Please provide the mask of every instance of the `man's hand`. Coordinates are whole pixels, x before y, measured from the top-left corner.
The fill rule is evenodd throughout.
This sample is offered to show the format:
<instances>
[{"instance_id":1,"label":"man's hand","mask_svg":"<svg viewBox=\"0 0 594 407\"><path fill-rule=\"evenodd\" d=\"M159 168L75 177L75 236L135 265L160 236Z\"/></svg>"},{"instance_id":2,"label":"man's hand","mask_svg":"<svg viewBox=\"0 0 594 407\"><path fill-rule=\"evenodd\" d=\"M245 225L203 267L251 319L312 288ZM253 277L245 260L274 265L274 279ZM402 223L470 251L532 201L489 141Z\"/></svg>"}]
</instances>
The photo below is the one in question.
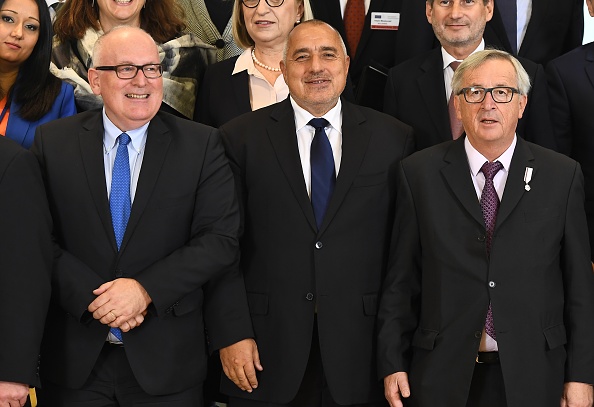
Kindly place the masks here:
<instances>
[{"instance_id":1,"label":"man's hand","mask_svg":"<svg viewBox=\"0 0 594 407\"><path fill-rule=\"evenodd\" d=\"M261 371L264 369L260 363L256 342L252 339L245 339L230 346L220 349L219 353L224 372L228 378L234 382L240 389L251 393L258 385L256 374L256 370Z\"/></svg>"},{"instance_id":2,"label":"man's hand","mask_svg":"<svg viewBox=\"0 0 594 407\"><path fill-rule=\"evenodd\" d=\"M594 402L594 393L592 385L584 383L574 382L569 382L564 384L564 390L560 405L563 407L592 407Z\"/></svg>"},{"instance_id":3,"label":"man's hand","mask_svg":"<svg viewBox=\"0 0 594 407\"><path fill-rule=\"evenodd\" d=\"M408 398L410 395L410 390L408 380L408 376L406 372L397 372L385 377L384 380L385 396L389 403L391 407L403 407L402 398Z\"/></svg>"},{"instance_id":4,"label":"man's hand","mask_svg":"<svg viewBox=\"0 0 594 407\"><path fill-rule=\"evenodd\" d=\"M21 383L7 382L0 381L0 407L22 407L26 402L27 398L29 394L29 386Z\"/></svg>"},{"instance_id":5,"label":"man's hand","mask_svg":"<svg viewBox=\"0 0 594 407\"><path fill-rule=\"evenodd\" d=\"M103 284L92 292L98 297L88 306L88 311L92 313L94 318L98 320L103 324L113 327L118 327L124 331L128 331L139 325L143 322L147 307L152 301L145 289L136 280L127 278L120 278Z\"/></svg>"}]
</instances>

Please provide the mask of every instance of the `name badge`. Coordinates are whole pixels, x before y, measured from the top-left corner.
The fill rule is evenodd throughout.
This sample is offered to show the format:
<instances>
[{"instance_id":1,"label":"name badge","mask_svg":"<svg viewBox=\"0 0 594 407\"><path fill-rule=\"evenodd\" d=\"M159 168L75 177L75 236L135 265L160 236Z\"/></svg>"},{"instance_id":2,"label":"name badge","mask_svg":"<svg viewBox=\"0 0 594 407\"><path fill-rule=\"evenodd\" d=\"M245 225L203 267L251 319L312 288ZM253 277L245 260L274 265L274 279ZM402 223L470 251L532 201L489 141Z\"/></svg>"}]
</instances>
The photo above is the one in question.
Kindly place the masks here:
<instances>
[{"instance_id":1,"label":"name badge","mask_svg":"<svg viewBox=\"0 0 594 407\"><path fill-rule=\"evenodd\" d=\"M371 29L378 30L398 30L399 26L400 17L400 13L388 12L371 12Z\"/></svg>"}]
</instances>

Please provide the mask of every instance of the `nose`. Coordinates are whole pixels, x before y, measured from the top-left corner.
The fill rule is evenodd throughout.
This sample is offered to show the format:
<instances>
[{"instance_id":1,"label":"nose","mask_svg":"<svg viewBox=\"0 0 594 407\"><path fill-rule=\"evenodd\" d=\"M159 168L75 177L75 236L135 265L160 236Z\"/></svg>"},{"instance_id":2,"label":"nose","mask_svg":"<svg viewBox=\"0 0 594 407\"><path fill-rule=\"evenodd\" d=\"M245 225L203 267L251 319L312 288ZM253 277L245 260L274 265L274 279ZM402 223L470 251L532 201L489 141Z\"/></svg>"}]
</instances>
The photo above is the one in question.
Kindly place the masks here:
<instances>
[{"instance_id":1,"label":"nose","mask_svg":"<svg viewBox=\"0 0 594 407\"><path fill-rule=\"evenodd\" d=\"M488 92L485 96L485 97L482 103L482 108L486 110L490 110L495 108L497 104L494 100L491 92Z\"/></svg>"},{"instance_id":2,"label":"nose","mask_svg":"<svg viewBox=\"0 0 594 407\"><path fill-rule=\"evenodd\" d=\"M310 66L310 70L314 72L317 72L323 70L320 56L316 53L314 53L311 58Z\"/></svg>"},{"instance_id":3,"label":"nose","mask_svg":"<svg viewBox=\"0 0 594 407\"><path fill-rule=\"evenodd\" d=\"M457 19L461 18L463 14L462 11L462 6L460 1L454 0L452 3L452 7L450 12L451 16L451 18L456 19Z\"/></svg>"},{"instance_id":4,"label":"nose","mask_svg":"<svg viewBox=\"0 0 594 407\"><path fill-rule=\"evenodd\" d=\"M21 25L17 24L15 24L15 26L11 33L11 36L15 37L13 38L21 39L23 34L23 33Z\"/></svg>"},{"instance_id":5,"label":"nose","mask_svg":"<svg viewBox=\"0 0 594 407\"><path fill-rule=\"evenodd\" d=\"M142 70L143 69L138 69L137 73L135 77L131 79L131 82L136 86L137 86L141 87L146 85L147 81L147 79Z\"/></svg>"},{"instance_id":6,"label":"nose","mask_svg":"<svg viewBox=\"0 0 594 407\"><path fill-rule=\"evenodd\" d=\"M268 13L270 11L270 7L266 1L264 0L260 0L256 8L256 12L261 15Z\"/></svg>"}]
</instances>

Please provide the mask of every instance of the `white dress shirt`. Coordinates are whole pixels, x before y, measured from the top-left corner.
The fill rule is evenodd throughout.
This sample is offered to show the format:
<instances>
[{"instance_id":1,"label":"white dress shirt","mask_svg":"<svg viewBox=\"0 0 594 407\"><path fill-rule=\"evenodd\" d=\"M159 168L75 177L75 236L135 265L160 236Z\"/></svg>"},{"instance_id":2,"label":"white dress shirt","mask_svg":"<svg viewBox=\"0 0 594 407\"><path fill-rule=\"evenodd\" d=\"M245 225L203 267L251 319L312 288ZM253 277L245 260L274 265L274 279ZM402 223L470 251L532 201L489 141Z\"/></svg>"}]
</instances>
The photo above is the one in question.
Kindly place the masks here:
<instances>
[{"instance_id":1,"label":"white dress shirt","mask_svg":"<svg viewBox=\"0 0 594 407\"><path fill-rule=\"evenodd\" d=\"M529 23L532 11L532 0L517 0L517 49L519 50L526 33L527 28Z\"/></svg>"},{"instance_id":2,"label":"white dress shirt","mask_svg":"<svg viewBox=\"0 0 594 407\"><path fill-rule=\"evenodd\" d=\"M309 121L315 117L312 114L302 108L290 96L290 101L294 111L298 149L301 161L304 179L308 195L311 199L311 175L310 150L312 141L315 134L315 130L312 126L308 125ZM323 116L330 123L325 129L333 152L336 176L338 176L341 161L342 147L342 115L341 102L339 98L337 105Z\"/></svg>"},{"instance_id":3,"label":"white dress shirt","mask_svg":"<svg viewBox=\"0 0 594 407\"><path fill-rule=\"evenodd\" d=\"M471 178L479 201L485 184L485 175L480 171L483 164L489 160L485 157L473 147L467 138L464 139L465 149L470 169ZM517 136L514 136L512 143L501 156L494 160L501 163L504 167L495 175L493 182L496 192L501 202L503 195L511 163L517 140ZM483 331L479 348L480 351L498 351L497 341L486 334L483 327ZM492 315L496 315L497 311L494 307Z\"/></svg>"}]
</instances>

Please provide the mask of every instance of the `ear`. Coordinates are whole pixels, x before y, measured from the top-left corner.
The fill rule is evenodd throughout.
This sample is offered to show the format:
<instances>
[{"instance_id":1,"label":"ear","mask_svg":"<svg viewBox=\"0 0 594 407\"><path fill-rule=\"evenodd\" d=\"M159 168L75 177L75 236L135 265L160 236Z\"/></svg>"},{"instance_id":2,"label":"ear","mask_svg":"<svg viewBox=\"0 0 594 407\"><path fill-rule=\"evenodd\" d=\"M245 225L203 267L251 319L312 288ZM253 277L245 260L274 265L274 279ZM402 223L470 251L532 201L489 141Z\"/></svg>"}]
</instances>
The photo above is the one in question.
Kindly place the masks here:
<instances>
[{"instance_id":1,"label":"ear","mask_svg":"<svg viewBox=\"0 0 594 407\"><path fill-rule=\"evenodd\" d=\"M288 85L287 78L287 73L286 75L287 69L287 68L283 60L281 60L279 66L281 70L282 76L283 74L283 78L286 84Z\"/></svg>"},{"instance_id":2,"label":"ear","mask_svg":"<svg viewBox=\"0 0 594 407\"><path fill-rule=\"evenodd\" d=\"M493 0L489 0L485 5L486 11L487 11L486 20L488 22L492 19L494 11L494 4Z\"/></svg>"},{"instance_id":3,"label":"ear","mask_svg":"<svg viewBox=\"0 0 594 407\"><path fill-rule=\"evenodd\" d=\"M594 0L586 0L587 7L590 15L592 17L594 17Z\"/></svg>"},{"instance_id":4,"label":"ear","mask_svg":"<svg viewBox=\"0 0 594 407\"><path fill-rule=\"evenodd\" d=\"M527 103L527 99L528 99L527 95L519 95L519 112L518 119L522 118L523 114L524 111Z\"/></svg>"},{"instance_id":5,"label":"ear","mask_svg":"<svg viewBox=\"0 0 594 407\"><path fill-rule=\"evenodd\" d=\"M297 9L297 16L296 20L300 20L303 21L304 11L304 1L301 1Z\"/></svg>"},{"instance_id":6,"label":"ear","mask_svg":"<svg viewBox=\"0 0 594 407\"><path fill-rule=\"evenodd\" d=\"M460 108L461 108L461 101L460 101L463 96L461 95L455 95L453 98L454 107L455 107L456 116L458 120L462 120L462 116Z\"/></svg>"},{"instance_id":7,"label":"ear","mask_svg":"<svg viewBox=\"0 0 594 407\"><path fill-rule=\"evenodd\" d=\"M101 95L101 88L100 84L99 73L96 69L92 68L91 67L88 71L88 80L92 90L95 95Z\"/></svg>"},{"instance_id":8,"label":"ear","mask_svg":"<svg viewBox=\"0 0 594 407\"><path fill-rule=\"evenodd\" d=\"M426 17L429 23L432 24L432 5L428 2L430 1L426 1ZM433 0L436 1L438 0Z\"/></svg>"}]
</instances>

